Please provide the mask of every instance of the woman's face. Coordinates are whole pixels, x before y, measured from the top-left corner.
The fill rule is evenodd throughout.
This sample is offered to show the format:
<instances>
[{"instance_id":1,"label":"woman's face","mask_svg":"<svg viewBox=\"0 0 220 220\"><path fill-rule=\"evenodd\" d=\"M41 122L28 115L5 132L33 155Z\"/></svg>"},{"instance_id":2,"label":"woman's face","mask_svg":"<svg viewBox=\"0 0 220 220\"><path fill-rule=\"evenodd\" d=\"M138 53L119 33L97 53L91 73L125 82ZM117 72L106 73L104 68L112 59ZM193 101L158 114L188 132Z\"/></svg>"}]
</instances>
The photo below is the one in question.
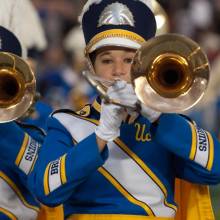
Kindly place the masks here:
<instances>
[{"instance_id":1,"label":"woman's face","mask_svg":"<svg viewBox=\"0 0 220 220\"><path fill-rule=\"evenodd\" d=\"M110 80L119 79L124 80L128 82L130 82L130 72L131 64L135 54L135 50L113 47L107 47L109 48L101 49L97 52L94 64L94 68L97 75L105 79Z\"/></svg>"}]
</instances>

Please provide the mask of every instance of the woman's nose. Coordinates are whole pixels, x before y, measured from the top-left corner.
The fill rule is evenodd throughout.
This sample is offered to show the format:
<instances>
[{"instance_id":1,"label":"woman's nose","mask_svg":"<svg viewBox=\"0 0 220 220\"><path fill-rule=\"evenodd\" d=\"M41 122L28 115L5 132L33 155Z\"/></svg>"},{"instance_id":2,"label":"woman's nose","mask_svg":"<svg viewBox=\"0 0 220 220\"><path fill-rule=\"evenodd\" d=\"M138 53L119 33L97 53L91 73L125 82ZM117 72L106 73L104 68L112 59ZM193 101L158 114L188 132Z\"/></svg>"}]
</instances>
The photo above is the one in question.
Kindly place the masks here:
<instances>
[{"instance_id":1,"label":"woman's nose","mask_svg":"<svg viewBox=\"0 0 220 220\"><path fill-rule=\"evenodd\" d=\"M116 76L120 77L121 76L126 74L126 69L123 63L122 62L118 62L114 64L114 68L113 75Z\"/></svg>"}]
</instances>

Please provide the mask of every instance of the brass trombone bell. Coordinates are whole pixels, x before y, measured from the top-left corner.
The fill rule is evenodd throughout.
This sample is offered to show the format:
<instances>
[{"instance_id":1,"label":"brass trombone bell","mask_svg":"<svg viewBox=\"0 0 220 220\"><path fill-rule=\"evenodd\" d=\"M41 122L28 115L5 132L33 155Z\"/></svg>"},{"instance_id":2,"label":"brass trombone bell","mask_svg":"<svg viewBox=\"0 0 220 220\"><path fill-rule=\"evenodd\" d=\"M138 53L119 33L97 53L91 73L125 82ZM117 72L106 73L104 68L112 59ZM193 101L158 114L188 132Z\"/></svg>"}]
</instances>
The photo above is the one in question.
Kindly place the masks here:
<instances>
[{"instance_id":1,"label":"brass trombone bell","mask_svg":"<svg viewBox=\"0 0 220 220\"><path fill-rule=\"evenodd\" d=\"M166 34L155 37L144 43L142 45L135 55L131 69L131 80L138 98L143 104L161 112L181 112L192 108L203 96L209 80L209 65L207 57L198 44L189 38L178 34Z\"/></svg>"},{"instance_id":2,"label":"brass trombone bell","mask_svg":"<svg viewBox=\"0 0 220 220\"><path fill-rule=\"evenodd\" d=\"M34 99L36 88L36 83L34 74L31 69L29 65L21 58L11 53L4 52L0 52L0 123L12 121L18 118L24 114L32 104Z\"/></svg>"}]
</instances>

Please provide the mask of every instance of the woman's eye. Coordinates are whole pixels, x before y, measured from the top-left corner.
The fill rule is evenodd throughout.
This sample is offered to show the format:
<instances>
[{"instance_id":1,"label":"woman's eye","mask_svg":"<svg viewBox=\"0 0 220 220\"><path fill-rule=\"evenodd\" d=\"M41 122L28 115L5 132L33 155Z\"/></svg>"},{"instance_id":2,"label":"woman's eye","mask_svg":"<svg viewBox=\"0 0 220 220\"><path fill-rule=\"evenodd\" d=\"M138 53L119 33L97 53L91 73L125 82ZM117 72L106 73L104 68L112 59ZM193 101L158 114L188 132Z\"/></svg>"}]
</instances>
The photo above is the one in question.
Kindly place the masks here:
<instances>
[{"instance_id":1,"label":"woman's eye","mask_svg":"<svg viewBox=\"0 0 220 220\"><path fill-rule=\"evenodd\" d=\"M133 59L134 58L126 58L124 61L127 63L132 63Z\"/></svg>"},{"instance_id":2,"label":"woman's eye","mask_svg":"<svg viewBox=\"0 0 220 220\"><path fill-rule=\"evenodd\" d=\"M113 61L110 59L103 59L102 62L104 64L109 64Z\"/></svg>"}]
</instances>

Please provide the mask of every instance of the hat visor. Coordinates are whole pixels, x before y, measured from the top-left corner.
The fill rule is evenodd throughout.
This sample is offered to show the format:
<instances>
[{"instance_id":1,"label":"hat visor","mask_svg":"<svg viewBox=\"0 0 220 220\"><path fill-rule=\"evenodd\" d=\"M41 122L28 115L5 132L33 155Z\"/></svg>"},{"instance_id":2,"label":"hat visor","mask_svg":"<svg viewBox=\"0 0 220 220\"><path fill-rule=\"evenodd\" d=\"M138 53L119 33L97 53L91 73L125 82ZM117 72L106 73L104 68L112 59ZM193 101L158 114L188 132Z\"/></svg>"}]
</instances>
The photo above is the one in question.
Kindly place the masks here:
<instances>
[{"instance_id":1,"label":"hat visor","mask_svg":"<svg viewBox=\"0 0 220 220\"><path fill-rule=\"evenodd\" d=\"M131 41L133 40L117 37L108 37L110 38L106 38L99 41L94 44L88 49L87 53L90 53L94 51L103 47L112 46L124 47L126 48L135 49L135 50L141 47L141 44L135 41Z\"/></svg>"}]
</instances>

